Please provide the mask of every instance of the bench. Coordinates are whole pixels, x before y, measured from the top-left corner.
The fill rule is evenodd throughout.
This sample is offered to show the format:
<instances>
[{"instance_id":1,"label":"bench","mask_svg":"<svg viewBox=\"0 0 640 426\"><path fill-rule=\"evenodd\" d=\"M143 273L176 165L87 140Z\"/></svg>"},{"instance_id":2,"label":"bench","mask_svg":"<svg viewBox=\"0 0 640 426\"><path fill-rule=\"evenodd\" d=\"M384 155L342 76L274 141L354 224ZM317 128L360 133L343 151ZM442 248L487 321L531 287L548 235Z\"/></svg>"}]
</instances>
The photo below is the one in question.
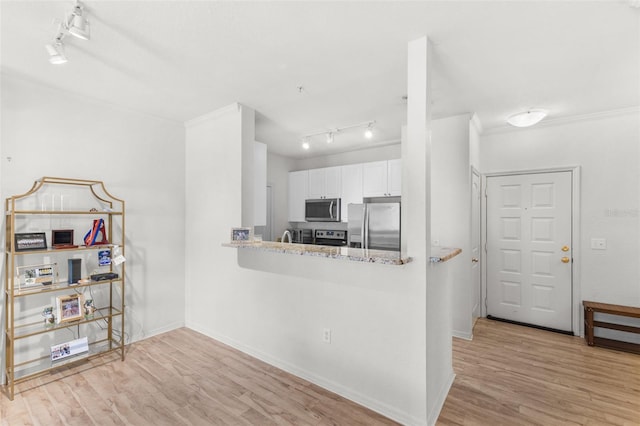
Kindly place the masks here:
<instances>
[{"instance_id":1,"label":"bench","mask_svg":"<svg viewBox=\"0 0 640 426\"><path fill-rule=\"evenodd\" d=\"M632 333L640 334L640 327L631 326L601 321L594 321L594 313L599 313L636 318L640 318L640 308L611 304L587 301L583 301L584 313L585 339L588 345L620 350L633 353L640 354L640 344L626 342L594 336L594 328L596 327L609 329Z\"/></svg>"}]
</instances>

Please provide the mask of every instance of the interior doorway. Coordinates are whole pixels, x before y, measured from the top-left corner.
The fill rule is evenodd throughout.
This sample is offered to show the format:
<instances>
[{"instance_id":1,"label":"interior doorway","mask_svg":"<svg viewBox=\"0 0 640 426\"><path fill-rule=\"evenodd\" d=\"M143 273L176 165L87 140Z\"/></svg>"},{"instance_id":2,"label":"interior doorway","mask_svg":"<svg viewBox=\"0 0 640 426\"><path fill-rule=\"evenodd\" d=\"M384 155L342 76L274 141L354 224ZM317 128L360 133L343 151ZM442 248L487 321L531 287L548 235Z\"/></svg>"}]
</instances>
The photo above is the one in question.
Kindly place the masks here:
<instances>
[{"instance_id":1,"label":"interior doorway","mask_svg":"<svg viewBox=\"0 0 640 426\"><path fill-rule=\"evenodd\" d=\"M481 177L478 171L474 168L471 169L471 194L472 198L471 203L471 274L472 296L472 327L475 323L476 319L481 316L481 272L482 268L481 245Z\"/></svg>"},{"instance_id":2,"label":"interior doorway","mask_svg":"<svg viewBox=\"0 0 640 426\"><path fill-rule=\"evenodd\" d=\"M486 315L501 319L569 332L574 332L573 255L573 220L574 186L572 171L547 172L497 175L486 177Z\"/></svg>"}]
</instances>

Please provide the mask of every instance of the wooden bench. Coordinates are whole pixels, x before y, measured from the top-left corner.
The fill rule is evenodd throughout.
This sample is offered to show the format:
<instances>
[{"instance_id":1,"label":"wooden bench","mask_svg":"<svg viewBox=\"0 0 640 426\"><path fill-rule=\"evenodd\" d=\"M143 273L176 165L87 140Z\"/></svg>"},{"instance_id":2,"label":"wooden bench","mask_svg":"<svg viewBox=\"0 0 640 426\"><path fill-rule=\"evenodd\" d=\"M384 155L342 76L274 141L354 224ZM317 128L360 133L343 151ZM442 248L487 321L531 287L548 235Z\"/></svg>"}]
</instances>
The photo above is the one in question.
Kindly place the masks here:
<instances>
[{"instance_id":1,"label":"wooden bench","mask_svg":"<svg viewBox=\"0 0 640 426\"><path fill-rule=\"evenodd\" d=\"M640 334L640 327L631 326L600 321L594 321L594 313L599 313L636 318L640 318L640 308L611 304L587 301L583 301L584 312L585 340L589 346L596 346L625 351L640 354L640 344L631 343L594 336L594 328L597 327L610 329L632 333Z\"/></svg>"}]
</instances>

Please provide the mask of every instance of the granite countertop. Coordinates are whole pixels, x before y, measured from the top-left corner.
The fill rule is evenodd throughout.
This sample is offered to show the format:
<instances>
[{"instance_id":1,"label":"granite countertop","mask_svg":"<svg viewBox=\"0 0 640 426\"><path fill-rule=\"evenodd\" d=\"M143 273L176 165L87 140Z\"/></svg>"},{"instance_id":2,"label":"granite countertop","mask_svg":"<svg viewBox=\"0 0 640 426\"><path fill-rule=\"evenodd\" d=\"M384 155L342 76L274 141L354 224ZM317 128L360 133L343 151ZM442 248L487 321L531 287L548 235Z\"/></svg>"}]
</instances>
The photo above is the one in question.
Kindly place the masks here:
<instances>
[{"instance_id":1,"label":"granite countertop","mask_svg":"<svg viewBox=\"0 0 640 426\"><path fill-rule=\"evenodd\" d=\"M432 253L430 258L430 262L435 263L440 263L445 262L453 258L462 252L462 250L458 248L434 247L431 248Z\"/></svg>"},{"instance_id":2,"label":"granite countertop","mask_svg":"<svg viewBox=\"0 0 640 426\"><path fill-rule=\"evenodd\" d=\"M251 241L249 242L233 242L222 244L226 247L239 248L300 255L322 257L362 262L395 265L404 265L412 260L408 257L401 257L400 252L377 250L368 250L355 248L326 246L306 244L287 243L263 241Z\"/></svg>"}]
</instances>

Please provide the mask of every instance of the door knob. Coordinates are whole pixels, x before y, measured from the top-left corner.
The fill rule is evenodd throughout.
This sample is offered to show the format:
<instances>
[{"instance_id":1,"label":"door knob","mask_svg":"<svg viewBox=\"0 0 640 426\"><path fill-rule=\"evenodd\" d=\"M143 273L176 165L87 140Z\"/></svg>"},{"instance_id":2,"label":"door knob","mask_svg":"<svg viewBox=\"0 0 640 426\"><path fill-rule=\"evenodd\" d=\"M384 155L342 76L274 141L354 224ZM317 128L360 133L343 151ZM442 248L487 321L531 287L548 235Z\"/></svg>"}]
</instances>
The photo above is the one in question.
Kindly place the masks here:
<instances>
[{"instance_id":1,"label":"door knob","mask_svg":"<svg viewBox=\"0 0 640 426\"><path fill-rule=\"evenodd\" d=\"M565 245L566 246L563 246L561 250L564 252L565 252L569 251L569 247Z\"/></svg>"},{"instance_id":2,"label":"door knob","mask_svg":"<svg viewBox=\"0 0 640 426\"><path fill-rule=\"evenodd\" d=\"M472 257L472 262L474 263L478 263L479 261L479 259L474 257L473 259Z\"/></svg>"},{"instance_id":3,"label":"door knob","mask_svg":"<svg viewBox=\"0 0 640 426\"><path fill-rule=\"evenodd\" d=\"M568 257L562 257L561 260L563 263L568 263L570 262L570 258Z\"/></svg>"}]
</instances>

